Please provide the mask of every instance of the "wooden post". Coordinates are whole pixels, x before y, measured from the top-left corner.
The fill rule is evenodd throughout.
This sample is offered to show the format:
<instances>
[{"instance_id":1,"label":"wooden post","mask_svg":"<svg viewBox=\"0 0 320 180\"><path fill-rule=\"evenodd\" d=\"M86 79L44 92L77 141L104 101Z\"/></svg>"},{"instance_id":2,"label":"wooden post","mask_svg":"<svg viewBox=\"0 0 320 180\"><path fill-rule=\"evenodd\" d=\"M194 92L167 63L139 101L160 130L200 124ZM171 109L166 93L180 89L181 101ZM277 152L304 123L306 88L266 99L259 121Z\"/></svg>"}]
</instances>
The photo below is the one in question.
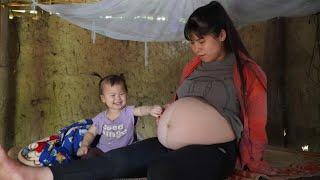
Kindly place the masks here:
<instances>
[{"instance_id":1,"label":"wooden post","mask_svg":"<svg viewBox=\"0 0 320 180\"><path fill-rule=\"evenodd\" d=\"M8 48L8 7L6 6L0 6L0 144L2 145L6 144L5 140L6 128L5 130L6 125L6 121L8 104L8 78L9 71Z\"/></svg>"},{"instance_id":2,"label":"wooden post","mask_svg":"<svg viewBox=\"0 0 320 180\"><path fill-rule=\"evenodd\" d=\"M284 91L285 83L285 52L285 18L276 18L267 22L267 25L265 38L264 67L266 67L266 71L268 82L268 129L269 143L275 145L287 146L287 137L289 133L288 126L286 115L286 103Z\"/></svg>"}]
</instances>

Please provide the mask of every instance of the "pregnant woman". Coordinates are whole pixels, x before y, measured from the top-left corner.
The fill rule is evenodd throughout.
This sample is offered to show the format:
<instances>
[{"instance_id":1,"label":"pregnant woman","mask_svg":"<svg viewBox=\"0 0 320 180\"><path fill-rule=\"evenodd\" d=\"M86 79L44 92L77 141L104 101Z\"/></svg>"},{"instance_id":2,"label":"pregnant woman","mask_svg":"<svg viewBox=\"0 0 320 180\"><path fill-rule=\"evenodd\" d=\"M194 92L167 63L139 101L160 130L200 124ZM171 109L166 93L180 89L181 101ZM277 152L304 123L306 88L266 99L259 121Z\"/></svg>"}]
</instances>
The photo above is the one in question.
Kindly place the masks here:
<instances>
[{"instance_id":1,"label":"pregnant woman","mask_svg":"<svg viewBox=\"0 0 320 180\"><path fill-rule=\"evenodd\" d=\"M264 73L251 58L243 45L233 24L223 7L217 2L213 2L195 10L189 18L185 27L185 38L190 41L192 51L196 57L188 63L184 69L175 101L165 110L159 120L158 127L158 138L150 138L119 149L111 150L102 157L76 161L66 165L47 168L40 168L34 169L16 164L5 155L3 149L0 149L0 179L65 180L84 180L109 179L125 177L147 177L152 180L176 180L180 179L187 180L225 179L232 174L238 157L241 167L256 172L268 174L274 174L274 172L262 158L263 151L267 141L265 129L267 115L266 102L266 79Z\"/></svg>"}]
</instances>

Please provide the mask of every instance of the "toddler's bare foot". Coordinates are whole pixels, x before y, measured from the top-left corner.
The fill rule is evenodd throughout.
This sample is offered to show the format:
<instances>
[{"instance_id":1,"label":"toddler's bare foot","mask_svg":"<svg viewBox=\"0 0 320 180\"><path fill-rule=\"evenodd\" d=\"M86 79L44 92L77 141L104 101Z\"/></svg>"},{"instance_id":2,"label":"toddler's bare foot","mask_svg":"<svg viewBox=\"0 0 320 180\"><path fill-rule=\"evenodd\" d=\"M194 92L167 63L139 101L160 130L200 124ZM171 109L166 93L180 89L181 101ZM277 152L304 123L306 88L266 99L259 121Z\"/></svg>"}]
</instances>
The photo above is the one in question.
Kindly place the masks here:
<instances>
[{"instance_id":1,"label":"toddler's bare foot","mask_svg":"<svg viewBox=\"0 0 320 180\"><path fill-rule=\"evenodd\" d=\"M19 164L13 160L8 157L6 153L2 147L1 145L0 147L0 179L3 180L23 180L23 176L21 172L20 171L22 165Z\"/></svg>"}]
</instances>

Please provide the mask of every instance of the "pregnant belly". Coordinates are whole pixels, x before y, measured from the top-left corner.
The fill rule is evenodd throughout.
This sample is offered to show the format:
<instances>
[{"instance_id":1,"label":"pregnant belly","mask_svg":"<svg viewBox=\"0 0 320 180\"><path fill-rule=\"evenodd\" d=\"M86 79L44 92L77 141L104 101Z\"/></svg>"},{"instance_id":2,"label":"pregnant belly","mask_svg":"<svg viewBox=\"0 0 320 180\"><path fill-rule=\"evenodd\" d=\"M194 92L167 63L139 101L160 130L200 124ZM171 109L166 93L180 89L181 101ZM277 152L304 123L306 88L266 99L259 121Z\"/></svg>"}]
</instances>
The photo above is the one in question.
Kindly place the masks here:
<instances>
[{"instance_id":1,"label":"pregnant belly","mask_svg":"<svg viewBox=\"0 0 320 180\"><path fill-rule=\"evenodd\" d=\"M235 135L230 125L226 119L213 107L197 98L191 97L186 97L178 100L171 104L164 112L159 121L157 131L158 138L161 144L168 148L173 149L177 149L187 145L195 144L199 144L206 145L227 142L235 139Z\"/></svg>"}]
</instances>

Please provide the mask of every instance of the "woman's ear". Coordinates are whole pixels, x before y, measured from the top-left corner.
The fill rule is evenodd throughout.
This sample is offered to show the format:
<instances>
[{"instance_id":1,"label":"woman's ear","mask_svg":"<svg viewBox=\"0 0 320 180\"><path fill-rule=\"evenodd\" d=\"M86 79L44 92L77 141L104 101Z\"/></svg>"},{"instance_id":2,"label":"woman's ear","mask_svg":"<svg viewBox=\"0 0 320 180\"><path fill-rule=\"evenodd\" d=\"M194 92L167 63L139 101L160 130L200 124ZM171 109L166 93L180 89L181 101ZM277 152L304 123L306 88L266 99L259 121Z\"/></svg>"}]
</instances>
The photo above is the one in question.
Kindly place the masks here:
<instances>
[{"instance_id":1,"label":"woman's ear","mask_svg":"<svg viewBox=\"0 0 320 180\"><path fill-rule=\"evenodd\" d=\"M221 42L225 41L226 37L226 32L223 28L220 32L219 37L218 37Z\"/></svg>"}]
</instances>

